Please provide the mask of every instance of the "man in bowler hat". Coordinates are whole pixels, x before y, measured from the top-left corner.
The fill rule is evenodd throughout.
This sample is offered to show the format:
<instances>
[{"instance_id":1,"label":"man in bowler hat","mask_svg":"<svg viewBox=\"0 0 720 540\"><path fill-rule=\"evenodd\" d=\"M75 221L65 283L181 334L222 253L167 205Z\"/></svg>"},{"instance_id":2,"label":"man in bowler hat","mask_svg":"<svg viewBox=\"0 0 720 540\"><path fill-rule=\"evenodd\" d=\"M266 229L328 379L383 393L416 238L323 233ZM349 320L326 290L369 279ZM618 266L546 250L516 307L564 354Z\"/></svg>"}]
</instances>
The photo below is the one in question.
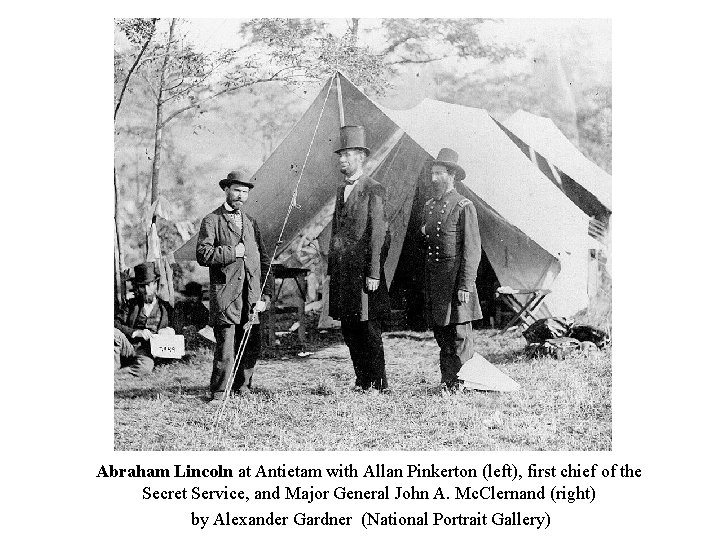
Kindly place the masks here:
<instances>
[{"instance_id":1,"label":"man in bowler hat","mask_svg":"<svg viewBox=\"0 0 720 540\"><path fill-rule=\"evenodd\" d=\"M146 262L135 266L134 271L133 283L135 295L122 312L116 315L115 322L115 363L120 365L121 370L138 377L148 375L154 369L154 359L150 351L150 337L173 324L173 308L166 302L157 296L159 276L153 262Z\"/></svg>"},{"instance_id":2,"label":"man in bowler hat","mask_svg":"<svg viewBox=\"0 0 720 540\"><path fill-rule=\"evenodd\" d=\"M436 160L430 161L433 196L425 205L421 230L426 240L425 289L426 320L433 330L440 352L441 388L453 392L460 388L458 373L463 364L473 356L472 321L482 317L475 281L481 257L481 243L476 210L472 202L458 193L454 185L465 178L465 171L458 163L458 154L451 149L442 148Z\"/></svg>"},{"instance_id":3,"label":"man in bowler hat","mask_svg":"<svg viewBox=\"0 0 720 540\"><path fill-rule=\"evenodd\" d=\"M256 220L246 213L243 207L254 184L245 180L240 172L234 171L218 182L227 199L222 205L204 218L200 226L196 251L197 263L209 267L210 280L209 299L209 325L213 327L216 344L210 387L211 400L223 399L226 386L232 374L246 325L250 323L250 334L234 380L230 383L232 390L241 394L249 394L256 361L261 351L261 337L256 314L265 310L271 294L273 279L266 276L270 270L270 262ZM265 287L261 290L264 281Z\"/></svg>"},{"instance_id":4,"label":"man in bowler hat","mask_svg":"<svg viewBox=\"0 0 720 540\"><path fill-rule=\"evenodd\" d=\"M389 246L389 233L384 211L385 189L381 184L363 172L363 164L370 151L366 145L364 128L360 126L343 126L341 130L341 144L336 152L339 158L339 168L345 178L343 184L337 188L336 202L332 224L332 235L328 258L328 273L330 281L329 316L340 320L344 340L349 349L356 377L355 386L365 390L372 388L382 391L388 388L381 330L381 319L389 312L389 298L383 270L383 265Z\"/></svg>"}]
</instances>

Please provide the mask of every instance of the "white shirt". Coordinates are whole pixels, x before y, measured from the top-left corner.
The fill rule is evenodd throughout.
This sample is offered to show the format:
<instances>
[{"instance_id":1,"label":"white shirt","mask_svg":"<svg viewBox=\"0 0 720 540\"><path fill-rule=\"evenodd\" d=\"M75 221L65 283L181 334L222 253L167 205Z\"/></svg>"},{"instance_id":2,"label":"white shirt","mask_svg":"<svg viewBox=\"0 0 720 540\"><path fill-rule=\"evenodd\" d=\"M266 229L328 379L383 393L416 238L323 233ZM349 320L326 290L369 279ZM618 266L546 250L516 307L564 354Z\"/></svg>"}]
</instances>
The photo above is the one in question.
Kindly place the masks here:
<instances>
[{"instance_id":1,"label":"white shirt","mask_svg":"<svg viewBox=\"0 0 720 540\"><path fill-rule=\"evenodd\" d=\"M152 312L153 308L158 304L157 295L151 304L143 303L143 312L147 318ZM134 330L132 334L132 338L141 336L142 330Z\"/></svg>"},{"instance_id":2,"label":"white shirt","mask_svg":"<svg viewBox=\"0 0 720 540\"><path fill-rule=\"evenodd\" d=\"M346 202L350 194L356 186L358 178L364 173L360 168L359 170L345 181L349 182L353 182L349 184L344 188L344 202Z\"/></svg>"},{"instance_id":3,"label":"white shirt","mask_svg":"<svg viewBox=\"0 0 720 540\"><path fill-rule=\"evenodd\" d=\"M151 304L144 303L143 306L143 311L146 317L149 317L152 312L153 308L157 305L158 301L156 296Z\"/></svg>"},{"instance_id":4,"label":"white shirt","mask_svg":"<svg viewBox=\"0 0 720 540\"><path fill-rule=\"evenodd\" d=\"M234 208L226 202L224 204L225 209L230 213L230 217L238 228L239 228L242 233L243 227L243 223L241 211L235 212Z\"/></svg>"}]
</instances>

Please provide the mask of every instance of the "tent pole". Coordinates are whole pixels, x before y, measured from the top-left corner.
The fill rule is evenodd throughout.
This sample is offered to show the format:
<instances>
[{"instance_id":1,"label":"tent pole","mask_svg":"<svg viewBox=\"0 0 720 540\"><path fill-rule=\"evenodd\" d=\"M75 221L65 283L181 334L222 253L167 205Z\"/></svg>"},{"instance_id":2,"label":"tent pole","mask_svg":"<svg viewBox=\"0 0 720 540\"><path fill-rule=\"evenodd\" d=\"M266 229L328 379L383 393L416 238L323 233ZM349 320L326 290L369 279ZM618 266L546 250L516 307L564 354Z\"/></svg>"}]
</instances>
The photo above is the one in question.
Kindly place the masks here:
<instances>
[{"instance_id":1,"label":"tent pole","mask_svg":"<svg viewBox=\"0 0 720 540\"><path fill-rule=\"evenodd\" d=\"M336 86L337 92L338 106L340 121L340 127L346 126L345 125L344 110L343 103L341 86L340 81L340 73L336 71Z\"/></svg>"}]
</instances>

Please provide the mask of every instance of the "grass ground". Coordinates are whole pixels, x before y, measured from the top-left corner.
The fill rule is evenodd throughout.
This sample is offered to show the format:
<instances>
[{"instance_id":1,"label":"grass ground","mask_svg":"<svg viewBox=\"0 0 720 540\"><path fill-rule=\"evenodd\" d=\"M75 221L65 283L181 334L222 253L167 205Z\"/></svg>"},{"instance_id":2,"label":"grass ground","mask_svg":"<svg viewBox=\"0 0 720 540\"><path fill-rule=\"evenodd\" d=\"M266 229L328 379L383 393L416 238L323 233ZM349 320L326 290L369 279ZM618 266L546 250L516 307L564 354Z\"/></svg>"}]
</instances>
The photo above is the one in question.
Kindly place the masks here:
<instances>
[{"instance_id":1,"label":"grass ground","mask_svg":"<svg viewBox=\"0 0 720 540\"><path fill-rule=\"evenodd\" d=\"M611 363L609 350L588 356L579 353L561 360L549 356L529 360L523 355L524 339L519 333L499 334L497 330L475 330L476 350L523 386L515 393L469 392L448 396L439 393L438 349L431 332L389 332L384 334L387 370L392 392L387 394L353 392L354 375L347 351L338 332L325 333L310 349L312 355L301 358L286 349L270 351L258 363L253 381L256 390L250 397L230 397L218 428L213 428L218 404L205 402L211 367L212 350L200 344L187 360L158 366L147 379L115 379L115 449L120 450L611 450Z\"/></svg>"}]
</instances>

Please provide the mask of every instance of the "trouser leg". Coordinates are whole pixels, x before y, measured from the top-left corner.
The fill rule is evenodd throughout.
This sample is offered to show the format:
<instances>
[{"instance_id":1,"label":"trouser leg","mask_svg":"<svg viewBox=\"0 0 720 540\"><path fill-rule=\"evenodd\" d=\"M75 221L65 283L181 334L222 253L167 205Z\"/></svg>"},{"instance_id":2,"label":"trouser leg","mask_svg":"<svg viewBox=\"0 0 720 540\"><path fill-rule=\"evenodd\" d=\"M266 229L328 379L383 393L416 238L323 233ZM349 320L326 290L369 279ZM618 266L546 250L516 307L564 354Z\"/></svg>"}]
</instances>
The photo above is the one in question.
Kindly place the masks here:
<instances>
[{"instance_id":1,"label":"trouser leg","mask_svg":"<svg viewBox=\"0 0 720 540\"><path fill-rule=\"evenodd\" d=\"M135 356L135 349L123 332L116 328L114 330L114 361L115 369L118 369L125 364L129 364L129 359Z\"/></svg>"},{"instance_id":2,"label":"trouser leg","mask_svg":"<svg viewBox=\"0 0 720 540\"><path fill-rule=\"evenodd\" d=\"M212 393L224 391L233 371L236 356L241 346L244 333L243 325L218 325L213 328L216 341L216 345L214 357L213 370L211 377L210 389ZM248 340L237 370L235 378L231 384L231 390L237 390L244 384L245 372L254 369L257 359L261 352L261 338L259 325L252 325ZM249 387L251 380L249 380L247 386ZM249 379L252 375L248 374Z\"/></svg>"},{"instance_id":3,"label":"trouser leg","mask_svg":"<svg viewBox=\"0 0 720 540\"><path fill-rule=\"evenodd\" d=\"M385 368L384 349L382 339L382 333L381 322L378 320L370 320L365 322L360 323L362 327L366 353L366 371L368 375L368 381L370 386L379 390L388 388L387 377Z\"/></svg>"},{"instance_id":4,"label":"trouser leg","mask_svg":"<svg viewBox=\"0 0 720 540\"><path fill-rule=\"evenodd\" d=\"M215 325L213 330L216 341L216 345L214 354L213 369L210 384L210 389L211 393L222 392L225 390L228 380L232 372L234 360L236 325Z\"/></svg>"},{"instance_id":5,"label":"trouser leg","mask_svg":"<svg viewBox=\"0 0 720 540\"><path fill-rule=\"evenodd\" d=\"M387 378L385 368L384 349L381 334L381 323L378 319L368 321L341 321L341 328L345 342L349 349L356 376L356 384L364 389L372 388L387 389Z\"/></svg>"},{"instance_id":6,"label":"trouser leg","mask_svg":"<svg viewBox=\"0 0 720 540\"><path fill-rule=\"evenodd\" d=\"M341 329L345 344L348 346L356 378L355 384L363 388L367 388L369 384L367 373L365 371L365 352L362 341L360 322L343 320L341 322Z\"/></svg>"},{"instance_id":7,"label":"trouser leg","mask_svg":"<svg viewBox=\"0 0 720 540\"><path fill-rule=\"evenodd\" d=\"M441 384L448 386L455 386L458 382L457 374L464 363L472 357L474 352L472 330L472 326L469 321L468 323L456 324L433 328L434 334L440 349L440 360Z\"/></svg>"},{"instance_id":8,"label":"trouser leg","mask_svg":"<svg viewBox=\"0 0 720 540\"><path fill-rule=\"evenodd\" d=\"M150 348L148 342L143 342L131 343L123 333L116 329L115 332L115 364L132 375L138 377L149 375L154 370L154 360L150 352Z\"/></svg>"},{"instance_id":9,"label":"trouser leg","mask_svg":"<svg viewBox=\"0 0 720 540\"><path fill-rule=\"evenodd\" d=\"M251 328L248 338L232 387L235 392L243 386L250 388L252 381L252 374L258 358L260 355L262 347L260 325L255 323ZM240 348L244 332L244 325L236 325L235 342L235 355Z\"/></svg>"}]
</instances>

